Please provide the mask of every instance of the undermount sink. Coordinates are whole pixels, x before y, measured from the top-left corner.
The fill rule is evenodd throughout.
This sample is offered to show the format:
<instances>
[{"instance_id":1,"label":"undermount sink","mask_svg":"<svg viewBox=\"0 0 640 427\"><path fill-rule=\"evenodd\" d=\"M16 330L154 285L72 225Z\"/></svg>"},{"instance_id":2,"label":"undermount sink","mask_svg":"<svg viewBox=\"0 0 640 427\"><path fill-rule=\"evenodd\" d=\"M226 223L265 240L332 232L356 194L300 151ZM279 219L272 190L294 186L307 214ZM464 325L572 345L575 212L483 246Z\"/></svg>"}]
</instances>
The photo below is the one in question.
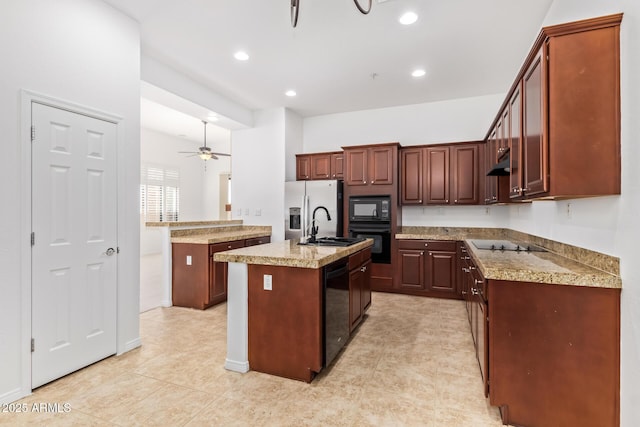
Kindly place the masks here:
<instances>
[{"instance_id":1,"label":"undermount sink","mask_svg":"<svg viewBox=\"0 0 640 427\"><path fill-rule=\"evenodd\" d=\"M299 245L312 246L333 246L346 247L361 242L366 239L362 237L349 238L351 237L321 237L317 238L315 242L298 243Z\"/></svg>"}]
</instances>

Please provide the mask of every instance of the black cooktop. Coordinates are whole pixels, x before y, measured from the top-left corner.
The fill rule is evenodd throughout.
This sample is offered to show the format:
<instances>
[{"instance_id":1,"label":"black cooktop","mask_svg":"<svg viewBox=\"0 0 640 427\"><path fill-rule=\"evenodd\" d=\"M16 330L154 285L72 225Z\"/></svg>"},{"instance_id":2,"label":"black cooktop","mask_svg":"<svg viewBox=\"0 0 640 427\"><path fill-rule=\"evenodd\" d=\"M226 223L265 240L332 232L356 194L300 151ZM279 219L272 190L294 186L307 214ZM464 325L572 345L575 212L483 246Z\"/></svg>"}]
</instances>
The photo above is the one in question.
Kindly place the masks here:
<instances>
[{"instance_id":1,"label":"black cooktop","mask_svg":"<svg viewBox=\"0 0 640 427\"><path fill-rule=\"evenodd\" d=\"M547 252L544 248L531 244L527 243L516 243L511 241L505 240L482 240L469 240L477 249L485 250L500 251L533 252Z\"/></svg>"}]
</instances>

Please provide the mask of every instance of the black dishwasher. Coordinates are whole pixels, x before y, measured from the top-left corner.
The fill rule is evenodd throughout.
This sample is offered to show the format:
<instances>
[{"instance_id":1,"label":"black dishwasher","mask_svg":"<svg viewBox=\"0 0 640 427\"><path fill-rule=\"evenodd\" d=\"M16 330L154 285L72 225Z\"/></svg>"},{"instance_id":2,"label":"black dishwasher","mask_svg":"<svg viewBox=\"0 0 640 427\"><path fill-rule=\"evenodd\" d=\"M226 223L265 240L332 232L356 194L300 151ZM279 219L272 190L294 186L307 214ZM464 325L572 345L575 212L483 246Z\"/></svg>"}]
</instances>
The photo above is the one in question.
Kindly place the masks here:
<instances>
[{"instance_id":1,"label":"black dishwasher","mask_svg":"<svg viewBox=\"0 0 640 427\"><path fill-rule=\"evenodd\" d=\"M328 366L333 360L348 340L349 336L349 279L348 258L341 260L324 267L324 323L324 367Z\"/></svg>"}]
</instances>

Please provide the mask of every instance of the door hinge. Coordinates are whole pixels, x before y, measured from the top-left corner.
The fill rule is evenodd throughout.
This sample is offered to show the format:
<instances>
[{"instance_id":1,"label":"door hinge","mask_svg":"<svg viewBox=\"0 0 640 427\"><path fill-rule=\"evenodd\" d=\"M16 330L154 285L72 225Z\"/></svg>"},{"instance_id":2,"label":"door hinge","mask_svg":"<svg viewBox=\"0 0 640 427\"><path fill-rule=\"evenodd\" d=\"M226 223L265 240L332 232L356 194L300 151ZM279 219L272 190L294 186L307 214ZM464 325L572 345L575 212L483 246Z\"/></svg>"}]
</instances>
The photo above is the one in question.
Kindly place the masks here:
<instances>
[{"instance_id":1,"label":"door hinge","mask_svg":"<svg viewBox=\"0 0 640 427\"><path fill-rule=\"evenodd\" d=\"M31 352L34 352L35 350L35 341L33 337L31 340Z\"/></svg>"},{"instance_id":2,"label":"door hinge","mask_svg":"<svg viewBox=\"0 0 640 427\"><path fill-rule=\"evenodd\" d=\"M35 139L35 127L33 124L31 127L31 141L34 141Z\"/></svg>"},{"instance_id":3,"label":"door hinge","mask_svg":"<svg viewBox=\"0 0 640 427\"><path fill-rule=\"evenodd\" d=\"M34 246L35 244L35 234L36 233L32 232L30 238L31 246Z\"/></svg>"}]
</instances>

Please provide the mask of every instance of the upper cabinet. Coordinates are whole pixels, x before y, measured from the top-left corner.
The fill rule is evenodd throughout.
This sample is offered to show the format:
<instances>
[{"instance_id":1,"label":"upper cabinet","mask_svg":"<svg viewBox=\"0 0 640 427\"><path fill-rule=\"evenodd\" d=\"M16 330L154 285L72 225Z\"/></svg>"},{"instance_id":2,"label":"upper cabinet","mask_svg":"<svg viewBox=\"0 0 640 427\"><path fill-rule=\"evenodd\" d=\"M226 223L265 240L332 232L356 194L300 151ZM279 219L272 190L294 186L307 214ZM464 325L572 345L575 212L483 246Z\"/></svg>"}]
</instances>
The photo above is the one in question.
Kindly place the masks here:
<instances>
[{"instance_id":1,"label":"upper cabinet","mask_svg":"<svg viewBox=\"0 0 640 427\"><path fill-rule=\"evenodd\" d=\"M296 180L307 180L311 179L311 155L296 155Z\"/></svg>"},{"instance_id":2,"label":"upper cabinet","mask_svg":"<svg viewBox=\"0 0 640 427\"><path fill-rule=\"evenodd\" d=\"M401 204L406 205L441 205L445 204L458 205L479 203L480 183L479 162L482 144L471 144L439 145L403 148L400 152L401 162Z\"/></svg>"},{"instance_id":3,"label":"upper cabinet","mask_svg":"<svg viewBox=\"0 0 640 427\"><path fill-rule=\"evenodd\" d=\"M331 179L336 179L340 180L344 179L344 153L340 152L331 154Z\"/></svg>"},{"instance_id":4,"label":"upper cabinet","mask_svg":"<svg viewBox=\"0 0 640 427\"><path fill-rule=\"evenodd\" d=\"M315 180L338 179L343 179L343 164L344 154L341 152L329 152L325 153L303 154L296 155L296 180Z\"/></svg>"},{"instance_id":5,"label":"upper cabinet","mask_svg":"<svg viewBox=\"0 0 640 427\"><path fill-rule=\"evenodd\" d=\"M346 167L344 180L346 185L353 186L371 186L394 185L395 181L394 176L396 169L395 164L397 161L398 143L380 144L367 146L349 147L343 147L345 156Z\"/></svg>"},{"instance_id":6,"label":"upper cabinet","mask_svg":"<svg viewBox=\"0 0 640 427\"><path fill-rule=\"evenodd\" d=\"M508 172L509 195L512 200L571 198L620 194L620 112L619 31L622 14L608 16L543 28L509 93L487 136L487 155L500 157L500 148L508 149L510 168ZM487 177L486 203L494 202L498 195L491 193L505 177ZM508 147L500 147L501 135L507 135ZM499 147L495 154L492 147L496 140Z\"/></svg>"}]
</instances>

